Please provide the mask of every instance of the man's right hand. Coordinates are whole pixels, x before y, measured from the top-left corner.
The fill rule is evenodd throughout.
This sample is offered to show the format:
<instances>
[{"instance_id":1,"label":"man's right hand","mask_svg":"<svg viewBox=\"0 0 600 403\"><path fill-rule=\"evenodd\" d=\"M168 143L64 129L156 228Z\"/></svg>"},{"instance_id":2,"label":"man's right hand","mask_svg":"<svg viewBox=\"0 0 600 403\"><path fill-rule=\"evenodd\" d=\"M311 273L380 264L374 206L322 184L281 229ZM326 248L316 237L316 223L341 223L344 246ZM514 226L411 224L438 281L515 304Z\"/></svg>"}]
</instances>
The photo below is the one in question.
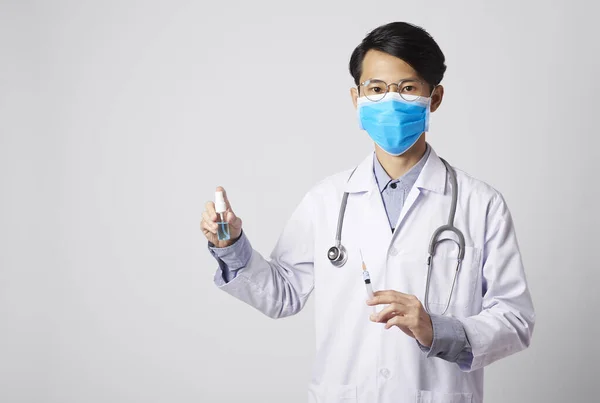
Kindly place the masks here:
<instances>
[{"instance_id":1,"label":"man's right hand","mask_svg":"<svg viewBox=\"0 0 600 403\"><path fill-rule=\"evenodd\" d=\"M226 241L222 241L218 240L217 231L219 218L215 210L215 205L213 201L210 201L206 203L205 209L202 214L201 228L208 241L220 248L226 247L232 244L240 237L242 230L242 220L233 212L225 190L221 187L217 187L216 191L222 191L223 193L227 209L225 213L221 213L224 215L225 221L229 223L230 239Z\"/></svg>"}]
</instances>

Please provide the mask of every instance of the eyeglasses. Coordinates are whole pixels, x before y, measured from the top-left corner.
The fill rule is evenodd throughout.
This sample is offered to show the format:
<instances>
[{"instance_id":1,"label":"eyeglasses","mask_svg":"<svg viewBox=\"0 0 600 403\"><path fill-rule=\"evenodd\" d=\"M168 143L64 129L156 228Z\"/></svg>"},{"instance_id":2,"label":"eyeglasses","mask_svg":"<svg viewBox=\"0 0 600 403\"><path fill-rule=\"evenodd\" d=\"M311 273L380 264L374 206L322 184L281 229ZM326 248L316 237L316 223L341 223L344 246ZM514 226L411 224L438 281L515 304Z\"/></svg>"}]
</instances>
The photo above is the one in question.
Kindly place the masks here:
<instances>
[{"instance_id":1,"label":"eyeglasses","mask_svg":"<svg viewBox=\"0 0 600 403\"><path fill-rule=\"evenodd\" d=\"M396 90L403 99L410 102L415 100L419 97L428 96L432 94L427 94L427 86L423 81L412 79L405 79L395 83L388 84L382 80L376 79L371 79L360 83L358 88L359 94L361 94L371 101L376 102L382 100L389 90L389 86L396 85L398 90Z\"/></svg>"}]
</instances>

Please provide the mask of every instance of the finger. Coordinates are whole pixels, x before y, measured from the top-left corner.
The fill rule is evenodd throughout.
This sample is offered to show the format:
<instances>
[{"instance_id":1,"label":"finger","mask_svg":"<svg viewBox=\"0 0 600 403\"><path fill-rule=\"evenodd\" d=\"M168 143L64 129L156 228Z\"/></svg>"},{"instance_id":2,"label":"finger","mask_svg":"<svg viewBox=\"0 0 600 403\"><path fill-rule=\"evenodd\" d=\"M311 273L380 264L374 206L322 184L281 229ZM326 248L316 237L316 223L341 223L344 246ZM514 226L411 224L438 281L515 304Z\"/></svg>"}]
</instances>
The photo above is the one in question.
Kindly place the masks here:
<instances>
[{"instance_id":1,"label":"finger","mask_svg":"<svg viewBox=\"0 0 600 403\"><path fill-rule=\"evenodd\" d=\"M381 290L379 291L374 292L375 297L376 296L381 295L390 295L399 296L397 297L412 299L410 298L415 297L412 295L403 293L398 291L392 290Z\"/></svg>"},{"instance_id":2,"label":"finger","mask_svg":"<svg viewBox=\"0 0 600 403\"><path fill-rule=\"evenodd\" d=\"M201 224L202 229L205 234L208 233L217 234L217 228L216 224L203 220Z\"/></svg>"},{"instance_id":3,"label":"finger","mask_svg":"<svg viewBox=\"0 0 600 403\"><path fill-rule=\"evenodd\" d=\"M386 322L385 329L389 329L393 326L397 326L402 329L405 333L410 334L406 331L410 330L408 328L407 322L408 324L408 319L404 316L399 315L393 317L389 320ZM412 332L409 333L412 335Z\"/></svg>"},{"instance_id":4,"label":"finger","mask_svg":"<svg viewBox=\"0 0 600 403\"><path fill-rule=\"evenodd\" d=\"M378 290L380 291L375 291L374 294L375 296L380 295L390 295L395 293L398 291L390 290Z\"/></svg>"},{"instance_id":5,"label":"finger","mask_svg":"<svg viewBox=\"0 0 600 403\"><path fill-rule=\"evenodd\" d=\"M395 291L383 292L379 291L374 293L374 297L367 301L367 305L371 306L375 305L384 304L388 304L392 303L397 302L405 304L409 303L410 298L403 294Z\"/></svg>"},{"instance_id":6,"label":"finger","mask_svg":"<svg viewBox=\"0 0 600 403\"><path fill-rule=\"evenodd\" d=\"M211 214L206 211L205 210L202 214L202 220L206 222L208 224L214 224L215 229L217 225L216 223L217 219L217 218L216 214L211 216Z\"/></svg>"},{"instance_id":7,"label":"finger","mask_svg":"<svg viewBox=\"0 0 600 403\"><path fill-rule=\"evenodd\" d=\"M214 221L218 220L217 219L217 216L215 208L215 205L213 201L210 201L206 203L205 208L206 211L212 219L214 216Z\"/></svg>"},{"instance_id":8,"label":"finger","mask_svg":"<svg viewBox=\"0 0 600 403\"><path fill-rule=\"evenodd\" d=\"M400 307L398 303L394 303L390 304L384 308L379 312L372 313L370 316L370 319L375 322L387 322L393 316L395 316L391 314L394 313L402 309ZM382 318L386 318L383 321Z\"/></svg>"},{"instance_id":9,"label":"finger","mask_svg":"<svg viewBox=\"0 0 600 403\"><path fill-rule=\"evenodd\" d=\"M223 187L219 186L216 189L216 191L221 191L223 194L224 200L226 204L226 207L228 210L231 209L231 205L228 199L228 197L226 191Z\"/></svg>"},{"instance_id":10,"label":"finger","mask_svg":"<svg viewBox=\"0 0 600 403\"><path fill-rule=\"evenodd\" d=\"M374 298L366 303L370 305L386 304L394 302L399 302L408 305L412 305L419 300L413 295L406 294L396 291L392 290L374 291Z\"/></svg>"},{"instance_id":11,"label":"finger","mask_svg":"<svg viewBox=\"0 0 600 403\"><path fill-rule=\"evenodd\" d=\"M367 305L372 306L382 304L387 304L395 302L394 296L390 295L383 295L379 294L381 295L374 295L374 297L366 301Z\"/></svg>"},{"instance_id":12,"label":"finger","mask_svg":"<svg viewBox=\"0 0 600 403\"><path fill-rule=\"evenodd\" d=\"M231 227L236 228L238 229L242 227L242 220L238 217L237 217L233 211L228 211L226 214L226 220L230 225Z\"/></svg>"},{"instance_id":13,"label":"finger","mask_svg":"<svg viewBox=\"0 0 600 403\"><path fill-rule=\"evenodd\" d=\"M373 321L376 322L384 323L388 321L395 316L400 315L405 315L409 313L409 309L405 306L401 304L397 303L392 303L385 308L380 312L371 316L375 316Z\"/></svg>"},{"instance_id":14,"label":"finger","mask_svg":"<svg viewBox=\"0 0 600 403\"><path fill-rule=\"evenodd\" d=\"M392 318L391 322L390 323L385 325L384 327L385 329L389 329L395 326L408 336L413 338L416 339L416 335L405 325L402 322L402 317L397 316L397 317ZM400 319L395 319L398 318Z\"/></svg>"}]
</instances>

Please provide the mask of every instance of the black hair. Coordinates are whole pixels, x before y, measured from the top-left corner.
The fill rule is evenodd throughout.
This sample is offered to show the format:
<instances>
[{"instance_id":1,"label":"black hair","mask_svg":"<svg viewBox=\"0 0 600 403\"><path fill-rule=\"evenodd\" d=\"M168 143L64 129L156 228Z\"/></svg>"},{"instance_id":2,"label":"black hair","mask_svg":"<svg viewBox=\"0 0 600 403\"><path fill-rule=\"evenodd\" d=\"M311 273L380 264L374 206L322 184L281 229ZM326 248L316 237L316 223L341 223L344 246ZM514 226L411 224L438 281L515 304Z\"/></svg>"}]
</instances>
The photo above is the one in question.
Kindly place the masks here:
<instances>
[{"instance_id":1,"label":"black hair","mask_svg":"<svg viewBox=\"0 0 600 403\"><path fill-rule=\"evenodd\" d=\"M352 53L349 64L350 73L353 77L356 85L358 86L362 72L362 63L366 54L370 50L378 50L401 59L409 65L432 87L440 83L446 70L445 57L435 40L423 28L404 22L392 22L375 29L368 34Z\"/></svg>"}]
</instances>

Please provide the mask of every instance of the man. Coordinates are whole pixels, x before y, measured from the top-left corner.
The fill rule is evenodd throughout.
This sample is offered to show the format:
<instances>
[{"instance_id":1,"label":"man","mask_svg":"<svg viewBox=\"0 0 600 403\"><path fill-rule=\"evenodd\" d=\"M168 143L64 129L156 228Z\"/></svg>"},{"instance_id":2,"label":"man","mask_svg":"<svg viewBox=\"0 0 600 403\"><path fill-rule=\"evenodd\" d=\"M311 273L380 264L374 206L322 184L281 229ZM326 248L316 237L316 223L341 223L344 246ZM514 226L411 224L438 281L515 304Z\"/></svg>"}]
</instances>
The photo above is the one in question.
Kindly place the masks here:
<instances>
[{"instance_id":1,"label":"man","mask_svg":"<svg viewBox=\"0 0 600 403\"><path fill-rule=\"evenodd\" d=\"M218 287L275 319L299 313L314 288L316 296L317 355L309 390L309 402L481 402L483 398L483 366L526 348L530 344L535 316L510 213L500 192L459 170L448 168L425 140L430 114L438 110L445 92L440 83L446 68L444 55L432 37L421 28L396 21L373 30L352 53L349 68L356 85L350 92L362 126L374 141L375 149L357 168L328 177L313 187L305 196L286 225L269 260L254 251L228 201L226 219L230 223L231 241L218 241L214 202L207 203L201 226L219 266L214 279ZM339 211L344 194L348 193L341 240L347 254L347 263L338 268L337 250L331 251L337 229ZM380 290L366 302L365 286L360 275L361 255L367 264L374 288ZM433 233L444 224L453 224L458 230L447 228L429 259L428 248ZM451 219L453 191L457 191L456 215ZM457 188L452 183L452 174L456 174Z\"/></svg>"}]
</instances>

